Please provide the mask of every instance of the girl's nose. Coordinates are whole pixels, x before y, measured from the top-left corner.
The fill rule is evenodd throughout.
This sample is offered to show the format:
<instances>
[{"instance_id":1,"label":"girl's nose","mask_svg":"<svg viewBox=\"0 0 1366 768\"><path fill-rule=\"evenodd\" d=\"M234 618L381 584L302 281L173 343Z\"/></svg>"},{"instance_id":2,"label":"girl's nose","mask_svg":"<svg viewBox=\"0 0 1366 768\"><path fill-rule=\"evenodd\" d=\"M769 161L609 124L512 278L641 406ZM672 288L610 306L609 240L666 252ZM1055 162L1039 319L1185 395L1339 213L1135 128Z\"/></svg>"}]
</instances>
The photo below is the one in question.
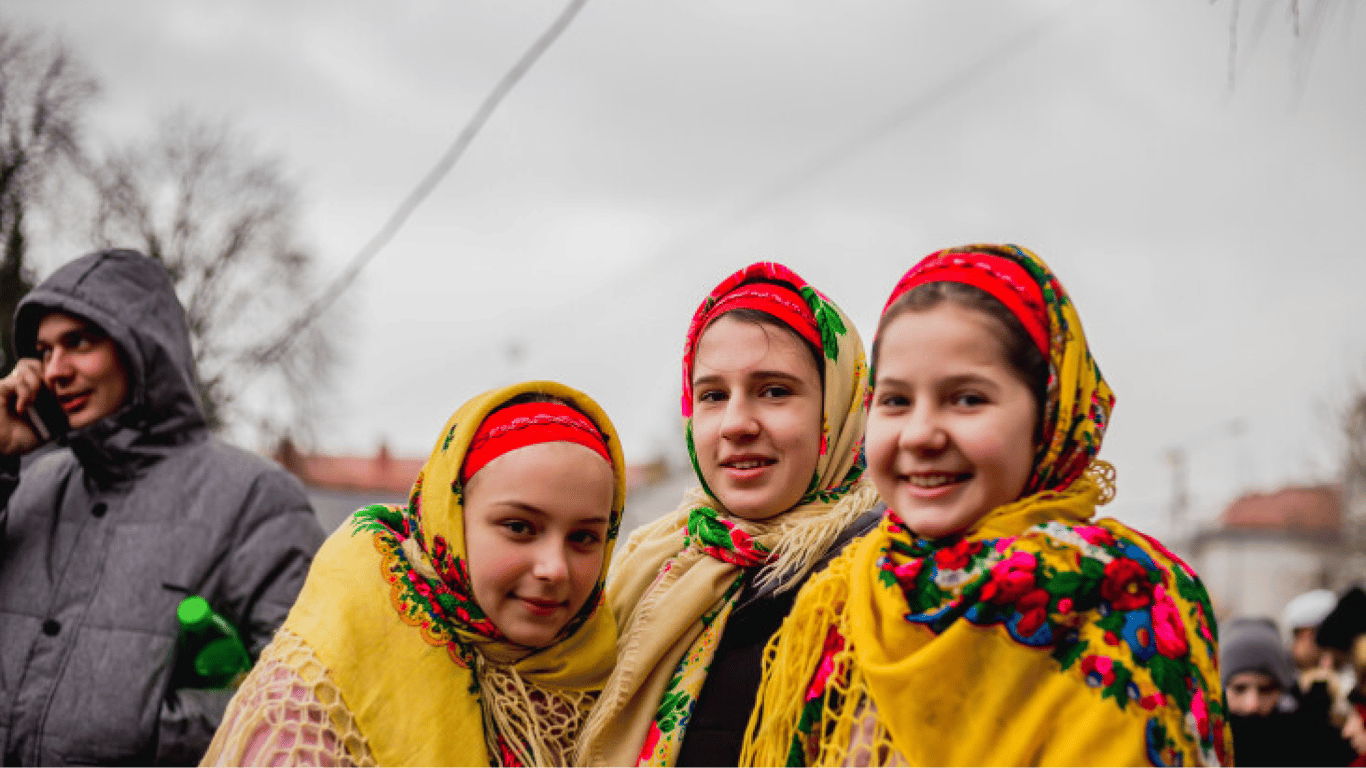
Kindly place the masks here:
<instances>
[{"instance_id":1,"label":"girl's nose","mask_svg":"<svg viewBox=\"0 0 1366 768\"><path fill-rule=\"evenodd\" d=\"M947 446L947 435L935 410L927 406L917 405L906 418L899 435L898 446L904 450L922 452L938 452Z\"/></svg>"},{"instance_id":2,"label":"girl's nose","mask_svg":"<svg viewBox=\"0 0 1366 768\"><path fill-rule=\"evenodd\" d=\"M557 543L547 542L543 546L539 547L536 553L532 571L533 576L539 580L555 582L564 580L567 576L567 562L565 557L564 548Z\"/></svg>"},{"instance_id":3,"label":"girl's nose","mask_svg":"<svg viewBox=\"0 0 1366 768\"><path fill-rule=\"evenodd\" d=\"M758 433L759 426L748 398L742 397L733 397L727 402L721 426L721 435L731 439L750 436Z\"/></svg>"}]
</instances>

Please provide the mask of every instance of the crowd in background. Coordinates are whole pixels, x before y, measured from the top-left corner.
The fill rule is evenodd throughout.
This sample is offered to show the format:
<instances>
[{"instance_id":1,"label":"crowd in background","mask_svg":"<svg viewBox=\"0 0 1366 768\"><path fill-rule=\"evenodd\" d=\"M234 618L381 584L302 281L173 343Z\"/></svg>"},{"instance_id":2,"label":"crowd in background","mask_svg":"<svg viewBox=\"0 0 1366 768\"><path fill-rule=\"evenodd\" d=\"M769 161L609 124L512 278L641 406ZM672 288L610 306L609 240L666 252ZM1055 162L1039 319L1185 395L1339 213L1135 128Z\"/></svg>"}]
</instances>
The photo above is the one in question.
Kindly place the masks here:
<instances>
[{"instance_id":1,"label":"crowd in background","mask_svg":"<svg viewBox=\"0 0 1366 768\"><path fill-rule=\"evenodd\" d=\"M1220 663L1238 765L1366 765L1366 729L1362 728L1366 706L1366 592L1355 586L1340 597L1330 590L1318 589L1297 596L1284 610L1279 625L1270 618L1236 617L1220 627Z\"/></svg>"}]
</instances>

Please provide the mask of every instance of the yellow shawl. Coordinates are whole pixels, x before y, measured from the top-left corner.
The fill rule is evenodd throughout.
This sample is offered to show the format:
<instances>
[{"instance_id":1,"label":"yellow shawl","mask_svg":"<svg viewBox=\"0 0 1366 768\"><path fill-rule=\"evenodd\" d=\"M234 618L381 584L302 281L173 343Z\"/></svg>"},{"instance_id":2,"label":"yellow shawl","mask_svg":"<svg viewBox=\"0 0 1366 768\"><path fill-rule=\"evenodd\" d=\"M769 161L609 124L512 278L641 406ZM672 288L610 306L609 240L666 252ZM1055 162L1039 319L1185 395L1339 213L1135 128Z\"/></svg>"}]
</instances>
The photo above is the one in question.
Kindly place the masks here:
<instances>
[{"instance_id":1,"label":"yellow shawl","mask_svg":"<svg viewBox=\"0 0 1366 768\"><path fill-rule=\"evenodd\" d=\"M1114 399L1087 347L1078 316L1061 285L1038 257L1020 247L972 246L958 252L995 254L1018 261L1042 287L1047 305L1051 377L1040 448L1030 485L1041 490L992 511L960 535L933 540L919 538L890 510L876 531L858 542L803 588L792 612L766 651L764 679L746 738L741 764L1069 765L1212 764L1232 759L1217 666L1216 630L1209 599L1194 572L1157 542L1110 519L1090 522L1096 507L1113 496L1113 468L1095 459ZM1079 478L1058 469L1087 466Z\"/></svg>"},{"instance_id":2,"label":"yellow shawl","mask_svg":"<svg viewBox=\"0 0 1366 768\"><path fill-rule=\"evenodd\" d=\"M674 764L684 733L684 724L705 679L707 668L748 568L762 568L757 578L783 587L798 582L852 521L876 504L876 491L862 477L867 381L863 345L851 321L831 302L782 265L759 262L736 273L715 288L695 314L684 358L684 420L689 448L692 453L690 398L691 351L702 330L700 320L720 297L749 281L776 281L796 288L811 308L821 332L825 362L822 453L809 492L792 510L758 524L733 517L718 500L700 489L688 495L677 510L633 533L613 567L607 596L620 628L617 664L581 736L578 761L590 765ZM746 554L759 556L757 565L738 564Z\"/></svg>"},{"instance_id":3,"label":"yellow shawl","mask_svg":"<svg viewBox=\"0 0 1366 768\"><path fill-rule=\"evenodd\" d=\"M537 381L490 391L466 403L449 419L429 459L416 480L408 507L372 507L357 513L327 540L315 559L303 591L283 627L302 638L323 661L379 765L484 765L547 760L546 723L540 723L523 687L515 684L494 689L483 678L486 670L542 691L590 692L601 687L614 664L616 625L602 602L602 580L619 523L624 493L624 467L617 434L605 413L588 396L555 382ZM465 556L460 471L469 442L485 417L503 402L528 391L561 397L590 418L607 439L617 485L599 587L554 645L534 652L502 640L469 594L460 595L442 575L465 570ZM481 697L494 696L493 708Z\"/></svg>"}]
</instances>

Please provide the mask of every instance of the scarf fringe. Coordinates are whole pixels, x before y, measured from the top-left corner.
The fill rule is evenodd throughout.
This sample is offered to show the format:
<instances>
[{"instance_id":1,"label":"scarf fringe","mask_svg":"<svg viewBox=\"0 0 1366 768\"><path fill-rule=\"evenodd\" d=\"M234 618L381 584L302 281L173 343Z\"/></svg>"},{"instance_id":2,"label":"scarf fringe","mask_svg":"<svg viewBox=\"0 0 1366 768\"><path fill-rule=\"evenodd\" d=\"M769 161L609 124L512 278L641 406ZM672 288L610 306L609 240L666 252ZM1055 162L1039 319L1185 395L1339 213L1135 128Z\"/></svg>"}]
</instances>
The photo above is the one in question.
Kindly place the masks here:
<instances>
[{"instance_id":1,"label":"scarf fringe","mask_svg":"<svg viewBox=\"0 0 1366 768\"><path fill-rule=\"evenodd\" d=\"M494 764L507 764L497 739L501 734L502 745L513 759L513 764L524 766L568 765L576 738L598 693L546 688L527 682L513 667L487 662L481 654L477 676L483 701L484 731L487 750Z\"/></svg>"},{"instance_id":2,"label":"scarf fringe","mask_svg":"<svg viewBox=\"0 0 1366 768\"><path fill-rule=\"evenodd\" d=\"M755 577L754 584L761 591L772 587L775 593L785 592L801 582L844 530L856 519L877 504L879 498L875 487L869 480L863 479L834 505L826 509L815 508L786 515L767 527L767 531L752 534L765 537L776 536L777 542L772 548L770 560ZM758 524L741 524L747 529Z\"/></svg>"},{"instance_id":3,"label":"scarf fringe","mask_svg":"<svg viewBox=\"0 0 1366 768\"><path fill-rule=\"evenodd\" d=\"M849 594L849 577L854 549L848 548L824 570L821 578L807 585L780 630L771 637L764 650L762 680L745 734L739 765L789 765L789 751L797 734L796 727L805 713L807 689L822 660L828 631L841 628L848 637L844 610ZM836 672L847 670L852 665L846 664ZM842 654L850 655L847 645Z\"/></svg>"}]
</instances>

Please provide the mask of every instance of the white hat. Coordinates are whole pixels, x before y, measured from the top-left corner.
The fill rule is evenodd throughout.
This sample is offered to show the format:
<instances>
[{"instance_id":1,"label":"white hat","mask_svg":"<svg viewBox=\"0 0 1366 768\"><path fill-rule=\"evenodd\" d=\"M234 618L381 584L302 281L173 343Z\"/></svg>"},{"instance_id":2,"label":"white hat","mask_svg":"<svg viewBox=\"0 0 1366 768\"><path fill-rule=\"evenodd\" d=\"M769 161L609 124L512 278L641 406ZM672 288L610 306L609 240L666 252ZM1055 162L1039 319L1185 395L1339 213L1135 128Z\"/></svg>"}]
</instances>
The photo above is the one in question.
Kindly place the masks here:
<instances>
[{"instance_id":1,"label":"white hat","mask_svg":"<svg viewBox=\"0 0 1366 768\"><path fill-rule=\"evenodd\" d=\"M1315 589L1295 597L1285 608L1282 615L1282 626L1292 633L1298 628L1317 628L1338 603L1338 596L1330 589Z\"/></svg>"}]
</instances>

